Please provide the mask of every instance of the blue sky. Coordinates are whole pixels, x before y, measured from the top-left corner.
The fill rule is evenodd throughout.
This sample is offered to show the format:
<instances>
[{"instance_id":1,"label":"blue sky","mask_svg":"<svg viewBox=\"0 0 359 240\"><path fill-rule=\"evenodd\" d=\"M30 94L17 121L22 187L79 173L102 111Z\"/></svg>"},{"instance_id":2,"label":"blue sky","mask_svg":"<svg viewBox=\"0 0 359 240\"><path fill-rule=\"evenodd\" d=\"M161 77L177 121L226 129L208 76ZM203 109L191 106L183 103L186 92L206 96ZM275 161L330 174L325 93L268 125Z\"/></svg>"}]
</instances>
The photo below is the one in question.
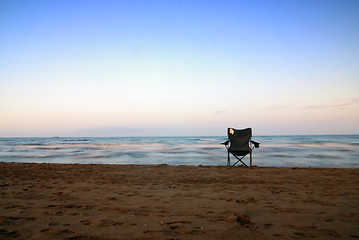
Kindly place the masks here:
<instances>
[{"instance_id":1,"label":"blue sky","mask_svg":"<svg viewBox=\"0 0 359 240\"><path fill-rule=\"evenodd\" d=\"M172 1L134 0L102 1L67 0L37 1L0 0L0 136L114 136L225 135L227 127L252 127L255 135L299 134L359 134L359 0L345 0L307 1L303 0L231 1L206 1L186 0Z\"/></svg>"}]
</instances>

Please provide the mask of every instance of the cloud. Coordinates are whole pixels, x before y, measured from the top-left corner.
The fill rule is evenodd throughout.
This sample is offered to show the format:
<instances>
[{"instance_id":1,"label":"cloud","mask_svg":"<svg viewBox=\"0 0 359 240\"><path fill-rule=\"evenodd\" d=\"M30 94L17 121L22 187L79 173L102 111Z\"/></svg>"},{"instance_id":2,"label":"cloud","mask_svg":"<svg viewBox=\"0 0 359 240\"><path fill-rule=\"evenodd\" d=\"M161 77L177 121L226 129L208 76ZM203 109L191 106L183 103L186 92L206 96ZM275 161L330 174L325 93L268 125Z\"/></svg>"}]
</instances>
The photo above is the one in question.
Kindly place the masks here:
<instances>
[{"instance_id":1,"label":"cloud","mask_svg":"<svg viewBox=\"0 0 359 240\"><path fill-rule=\"evenodd\" d=\"M287 105L283 105L281 106L275 106L264 109L267 110L271 110L269 111L276 110L282 110L289 109L289 106Z\"/></svg>"},{"instance_id":2,"label":"cloud","mask_svg":"<svg viewBox=\"0 0 359 240\"><path fill-rule=\"evenodd\" d=\"M126 127L118 126L109 126L107 127L94 128L80 129L76 130L70 133L72 135L88 137L114 137L139 135L145 130L141 128Z\"/></svg>"},{"instance_id":3,"label":"cloud","mask_svg":"<svg viewBox=\"0 0 359 240\"><path fill-rule=\"evenodd\" d=\"M265 109L265 110L269 111L282 110L314 110L325 109L342 110L349 109L355 107L359 107L359 98L348 98L346 99L337 99L330 102L326 104L322 103L307 105L297 107L288 105L284 105L272 106Z\"/></svg>"},{"instance_id":4,"label":"cloud","mask_svg":"<svg viewBox=\"0 0 359 240\"><path fill-rule=\"evenodd\" d=\"M342 103L352 105L359 104L359 98L348 98L346 99L338 99L334 101L337 102L344 104Z\"/></svg>"},{"instance_id":5,"label":"cloud","mask_svg":"<svg viewBox=\"0 0 359 240\"><path fill-rule=\"evenodd\" d=\"M300 109L327 109L344 110L355 106L359 104L359 98L349 98L345 99L340 99L334 100L333 99L332 104L318 104L310 105L299 108Z\"/></svg>"},{"instance_id":6,"label":"cloud","mask_svg":"<svg viewBox=\"0 0 359 240\"><path fill-rule=\"evenodd\" d=\"M226 113L229 111L221 110L217 110L219 111L214 111L214 114L221 114Z\"/></svg>"},{"instance_id":7,"label":"cloud","mask_svg":"<svg viewBox=\"0 0 359 240\"><path fill-rule=\"evenodd\" d=\"M81 129L73 131L70 133L62 135L61 136L88 137L130 137L163 136L196 136L221 135L223 131L223 127L213 126L178 126L146 127L135 127L113 126L109 126L107 127L95 128Z\"/></svg>"}]
</instances>

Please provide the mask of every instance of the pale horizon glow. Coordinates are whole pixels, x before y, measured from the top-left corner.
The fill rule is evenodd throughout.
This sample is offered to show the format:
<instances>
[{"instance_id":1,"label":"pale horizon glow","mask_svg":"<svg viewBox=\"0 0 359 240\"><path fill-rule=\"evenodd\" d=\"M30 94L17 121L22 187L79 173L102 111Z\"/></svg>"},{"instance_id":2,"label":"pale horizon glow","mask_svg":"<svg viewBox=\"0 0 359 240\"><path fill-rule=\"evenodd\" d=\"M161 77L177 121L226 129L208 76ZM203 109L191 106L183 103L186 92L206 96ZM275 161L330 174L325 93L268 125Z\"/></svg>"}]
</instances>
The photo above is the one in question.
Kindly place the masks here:
<instances>
[{"instance_id":1,"label":"pale horizon glow","mask_svg":"<svg viewBox=\"0 0 359 240\"><path fill-rule=\"evenodd\" d=\"M99 1L93 0L28 0L2 0L0 4L0 137L55 136L196 136L225 136L227 127L241 128L252 127L254 135L359 134L359 1L353 0L297 0L215 1L185 0L172 1L148 0Z\"/></svg>"}]
</instances>

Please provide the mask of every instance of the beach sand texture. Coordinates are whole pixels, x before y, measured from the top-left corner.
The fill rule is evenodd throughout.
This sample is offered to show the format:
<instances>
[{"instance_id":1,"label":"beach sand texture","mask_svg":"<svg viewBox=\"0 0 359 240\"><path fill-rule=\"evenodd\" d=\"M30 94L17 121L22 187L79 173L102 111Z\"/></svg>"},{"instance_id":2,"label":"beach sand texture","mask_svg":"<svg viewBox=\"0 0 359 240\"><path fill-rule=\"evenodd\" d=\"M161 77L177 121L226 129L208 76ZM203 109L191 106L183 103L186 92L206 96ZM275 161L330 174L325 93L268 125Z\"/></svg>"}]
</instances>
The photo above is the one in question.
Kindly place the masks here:
<instances>
[{"instance_id":1,"label":"beach sand texture","mask_svg":"<svg viewBox=\"0 0 359 240\"><path fill-rule=\"evenodd\" d=\"M273 168L215 167L193 166L143 165L81 165L10 163L0 163L0 239L313 239L359 239L359 169Z\"/></svg>"}]
</instances>

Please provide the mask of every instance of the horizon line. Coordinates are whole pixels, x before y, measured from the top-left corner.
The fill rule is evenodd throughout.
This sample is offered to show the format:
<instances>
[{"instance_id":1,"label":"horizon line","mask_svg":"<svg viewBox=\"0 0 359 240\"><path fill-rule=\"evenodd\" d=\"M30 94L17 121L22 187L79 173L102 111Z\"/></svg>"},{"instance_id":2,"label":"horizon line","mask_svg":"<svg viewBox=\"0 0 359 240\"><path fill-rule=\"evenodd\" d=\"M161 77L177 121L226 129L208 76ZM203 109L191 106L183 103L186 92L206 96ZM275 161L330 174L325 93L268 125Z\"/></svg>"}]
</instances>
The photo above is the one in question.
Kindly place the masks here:
<instances>
[{"instance_id":1,"label":"horizon line","mask_svg":"<svg viewBox=\"0 0 359 240\"><path fill-rule=\"evenodd\" d=\"M165 137L227 137L227 135L159 135L157 136L153 135L150 135L146 136L0 136L0 138L55 138L107 138L146 138ZM273 137L290 136L354 136L359 135L359 133L350 134L346 134L342 133L344 134L282 134L274 135L268 134L252 135L252 137L268 137L275 136Z\"/></svg>"}]
</instances>

